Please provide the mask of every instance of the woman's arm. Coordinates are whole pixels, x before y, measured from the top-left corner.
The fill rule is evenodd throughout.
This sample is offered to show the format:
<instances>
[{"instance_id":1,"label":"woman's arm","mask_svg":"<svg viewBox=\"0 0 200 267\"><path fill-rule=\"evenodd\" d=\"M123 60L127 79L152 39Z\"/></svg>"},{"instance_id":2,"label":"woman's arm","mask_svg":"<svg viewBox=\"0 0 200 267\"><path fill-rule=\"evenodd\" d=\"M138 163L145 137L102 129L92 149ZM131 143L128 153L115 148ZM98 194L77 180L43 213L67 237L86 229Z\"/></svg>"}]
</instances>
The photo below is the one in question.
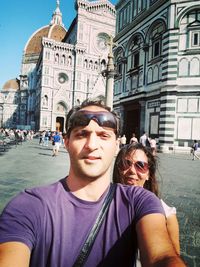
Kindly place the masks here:
<instances>
[{"instance_id":1,"label":"woman's arm","mask_svg":"<svg viewBox=\"0 0 200 267\"><path fill-rule=\"evenodd\" d=\"M180 251L179 234L179 226L176 214L176 209L177 208L173 207L168 206L161 198L161 203L164 209L166 217L167 227L168 233L173 245L175 249L177 254L180 255Z\"/></svg>"},{"instance_id":2,"label":"woman's arm","mask_svg":"<svg viewBox=\"0 0 200 267\"><path fill-rule=\"evenodd\" d=\"M173 214L167 217L167 229L172 242L175 249L178 255L180 255L180 250L179 233L179 227L177 218L176 214Z\"/></svg>"}]
</instances>

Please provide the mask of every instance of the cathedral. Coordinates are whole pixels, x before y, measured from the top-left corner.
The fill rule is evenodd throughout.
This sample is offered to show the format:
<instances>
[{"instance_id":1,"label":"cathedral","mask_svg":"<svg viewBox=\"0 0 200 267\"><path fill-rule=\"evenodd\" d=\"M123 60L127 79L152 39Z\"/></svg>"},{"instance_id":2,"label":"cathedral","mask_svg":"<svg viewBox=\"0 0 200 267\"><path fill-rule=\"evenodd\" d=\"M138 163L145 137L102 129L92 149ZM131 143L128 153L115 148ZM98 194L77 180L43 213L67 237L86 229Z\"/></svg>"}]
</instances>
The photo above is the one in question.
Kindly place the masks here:
<instances>
[{"instance_id":1,"label":"cathedral","mask_svg":"<svg viewBox=\"0 0 200 267\"><path fill-rule=\"evenodd\" d=\"M121 134L125 134L128 142L134 132L138 138L145 132L156 141L162 152L189 151L193 140L200 140L200 1L188 0L183 1L175 0L119 0L115 7L107 0L92 1L86 0L74 0L77 13L68 30L64 27L59 0L49 25L40 28L30 37L25 46L22 61L21 72L19 78L7 81L0 92L0 127L17 128L39 130L55 130L64 131L65 117L71 107L90 97L105 98L106 78L102 74L106 72L109 52L111 48L111 37L115 37L114 42L115 46L113 50L115 65L115 74L113 98L113 109L121 116L122 130Z\"/></svg>"},{"instance_id":2,"label":"cathedral","mask_svg":"<svg viewBox=\"0 0 200 267\"><path fill-rule=\"evenodd\" d=\"M56 0L56 7L49 25L42 27L31 35L24 48L22 59L21 72L18 78L7 81L0 92L0 127L39 130L57 130L63 132L64 128L66 115L73 106L80 103L90 97L105 98L106 79L102 74L106 67L108 59L109 45L110 37L115 35L115 28L116 14L115 7L107 0L92 1L80 0L75 1L76 16L68 29L64 27L59 0Z\"/></svg>"},{"instance_id":3,"label":"cathedral","mask_svg":"<svg viewBox=\"0 0 200 267\"><path fill-rule=\"evenodd\" d=\"M115 79L114 90L114 108L121 116L121 120L123 124L123 132L129 140L134 132L138 138L145 132L152 138L156 139L162 152L189 151L194 139L200 140L200 1L139 0L120 0L116 6L116 35L114 40L117 45L114 49L115 58L117 69L117 75Z\"/></svg>"}]
</instances>

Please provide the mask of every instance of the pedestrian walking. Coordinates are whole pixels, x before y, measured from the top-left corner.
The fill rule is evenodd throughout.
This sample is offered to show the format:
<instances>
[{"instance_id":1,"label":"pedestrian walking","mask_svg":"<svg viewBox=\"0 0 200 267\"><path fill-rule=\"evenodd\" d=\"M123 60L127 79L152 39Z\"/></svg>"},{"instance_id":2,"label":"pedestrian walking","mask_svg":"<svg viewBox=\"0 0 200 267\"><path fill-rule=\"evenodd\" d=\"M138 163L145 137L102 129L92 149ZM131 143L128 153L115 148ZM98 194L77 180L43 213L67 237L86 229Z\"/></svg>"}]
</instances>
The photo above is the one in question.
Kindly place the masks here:
<instances>
[{"instance_id":1,"label":"pedestrian walking","mask_svg":"<svg viewBox=\"0 0 200 267\"><path fill-rule=\"evenodd\" d=\"M126 145L127 138L126 137L124 133L120 140L121 146L119 147L122 147Z\"/></svg>"},{"instance_id":2,"label":"pedestrian walking","mask_svg":"<svg viewBox=\"0 0 200 267\"><path fill-rule=\"evenodd\" d=\"M138 143L138 139L136 137L135 133L133 133L131 139L130 140L130 144Z\"/></svg>"},{"instance_id":3,"label":"pedestrian walking","mask_svg":"<svg viewBox=\"0 0 200 267\"><path fill-rule=\"evenodd\" d=\"M200 158L197 154L197 152L199 145L197 141L198 140L194 140L191 150L192 158L192 160L199 159L200 159Z\"/></svg>"},{"instance_id":4,"label":"pedestrian walking","mask_svg":"<svg viewBox=\"0 0 200 267\"><path fill-rule=\"evenodd\" d=\"M44 145L45 143L45 135L46 131L43 131L42 134L42 143L40 144Z\"/></svg>"},{"instance_id":5,"label":"pedestrian walking","mask_svg":"<svg viewBox=\"0 0 200 267\"><path fill-rule=\"evenodd\" d=\"M39 145L42 145L43 133L41 132L39 132Z\"/></svg>"},{"instance_id":6,"label":"pedestrian walking","mask_svg":"<svg viewBox=\"0 0 200 267\"><path fill-rule=\"evenodd\" d=\"M149 140L152 153L155 157L156 154L157 146L156 144L156 140L152 138L149 137Z\"/></svg>"},{"instance_id":7,"label":"pedestrian walking","mask_svg":"<svg viewBox=\"0 0 200 267\"><path fill-rule=\"evenodd\" d=\"M60 146L61 138L60 139L60 134L61 133L57 132L53 135L52 146L53 144L53 155L52 155L53 157L58 156L58 154Z\"/></svg>"},{"instance_id":8,"label":"pedestrian walking","mask_svg":"<svg viewBox=\"0 0 200 267\"><path fill-rule=\"evenodd\" d=\"M44 138L44 146L48 146L49 140L49 132L47 131L45 131Z\"/></svg>"},{"instance_id":9,"label":"pedestrian walking","mask_svg":"<svg viewBox=\"0 0 200 267\"><path fill-rule=\"evenodd\" d=\"M143 135L140 137L139 142L144 146L146 146L147 135L146 132L143 132Z\"/></svg>"}]
</instances>

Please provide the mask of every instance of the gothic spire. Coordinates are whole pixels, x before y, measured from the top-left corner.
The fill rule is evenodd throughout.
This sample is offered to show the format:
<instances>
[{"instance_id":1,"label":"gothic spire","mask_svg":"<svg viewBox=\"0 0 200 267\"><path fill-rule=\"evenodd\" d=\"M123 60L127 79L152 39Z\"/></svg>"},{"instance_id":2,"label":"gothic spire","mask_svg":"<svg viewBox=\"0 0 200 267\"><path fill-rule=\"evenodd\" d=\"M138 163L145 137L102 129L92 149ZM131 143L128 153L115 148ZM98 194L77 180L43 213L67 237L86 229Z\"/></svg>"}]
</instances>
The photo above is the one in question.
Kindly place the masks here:
<instances>
[{"instance_id":1,"label":"gothic spire","mask_svg":"<svg viewBox=\"0 0 200 267\"><path fill-rule=\"evenodd\" d=\"M62 14L60 10L60 0L56 0L56 8L52 16L52 21L51 19L50 25L56 24L59 25L64 26L64 24L62 22Z\"/></svg>"}]
</instances>

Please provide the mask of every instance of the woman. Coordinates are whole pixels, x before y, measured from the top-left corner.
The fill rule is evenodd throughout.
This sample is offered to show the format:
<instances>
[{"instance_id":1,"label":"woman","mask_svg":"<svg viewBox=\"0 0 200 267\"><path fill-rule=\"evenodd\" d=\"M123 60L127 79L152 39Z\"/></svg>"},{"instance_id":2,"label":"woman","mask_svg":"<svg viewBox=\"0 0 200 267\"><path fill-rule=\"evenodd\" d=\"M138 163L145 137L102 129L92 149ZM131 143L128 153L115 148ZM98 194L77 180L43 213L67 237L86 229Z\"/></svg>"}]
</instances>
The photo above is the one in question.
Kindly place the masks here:
<instances>
[{"instance_id":1,"label":"woman","mask_svg":"<svg viewBox=\"0 0 200 267\"><path fill-rule=\"evenodd\" d=\"M130 144L123 147L119 152L116 158L113 174L113 183L121 183L126 185L141 186L150 191L154 193L158 196L159 195L158 190L158 184L156 178L156 170L157 164L156 159L153 155L150 150L139 143ZM169 207L162 199L161 201L162 205L164 209L166 216L167 229L172 242L177 253L180 254L179 233L179 228L177 219L176 214L176 209L173 207Z\"/></svg>"}]
</instances>

